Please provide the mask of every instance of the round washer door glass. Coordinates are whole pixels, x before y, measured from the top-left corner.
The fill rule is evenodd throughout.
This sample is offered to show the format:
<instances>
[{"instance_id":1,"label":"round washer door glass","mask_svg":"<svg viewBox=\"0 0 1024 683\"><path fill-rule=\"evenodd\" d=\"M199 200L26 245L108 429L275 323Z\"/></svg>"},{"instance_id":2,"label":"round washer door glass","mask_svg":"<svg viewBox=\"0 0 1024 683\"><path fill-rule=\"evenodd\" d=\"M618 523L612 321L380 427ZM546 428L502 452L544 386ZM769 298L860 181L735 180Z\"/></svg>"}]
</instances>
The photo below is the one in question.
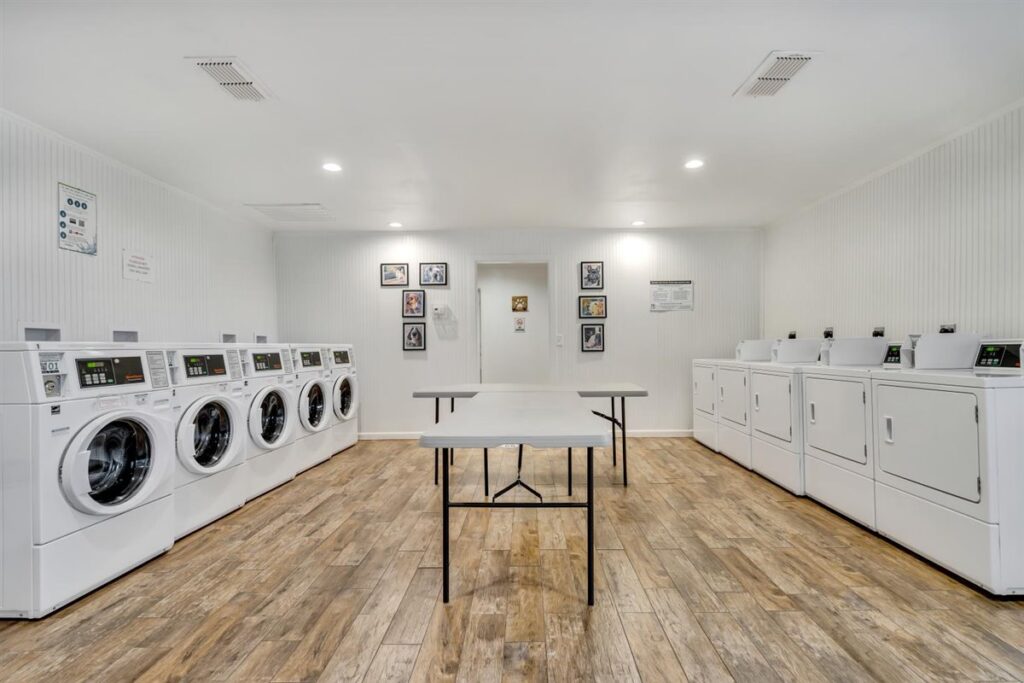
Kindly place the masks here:
<instances>
[{"instance_id":1,"label":"round washer door glass","mask_svg":"<svg viewBox=\"0 0 1024 683\"><path fill-rule=\"evenodd\" d=\"M232 426L230 416L225 406L218 401L211 401L200 408L193 419L194 429L193 443L194 447L194 459L200 466L209 468L218 464L228 452L232 436Z\"/></svg>"},{"instance_id":2,"label":"round washer door glass","mask_svg":"<svg viewBox=\"0 0 1024 683\"><path fill-rule=\"evenodd\" d=\"M308 400L307 420L310 425L317 428L323 420L326 402L326 398L321 383L314 383L309 389L307 396Z\"/></svg>"},{"instance_id":3,"label":"round washer door glass","mask_svg":"<svg viewBox=\"0 0 1024 683\"><path fill-rule=\"evenodd\" d=\"M353 392L351 383L348 377L344 377L340 383L338 389L338 402L342 415L349 416L351 412L353 401Z\"/></svg>"},{"instance_id":4,"label":"round washer door glass","mask_svg":"<svg viewBox=\"0 0 1024 683\"><path fill-rule=\"evenodd\" d=\"M284 397L277 391L269 391L263 399L260 406L261 428L261 436L267 444L274 444L280 437L284 430L286 417L286 407Z\"/></svg>"},{"instance_id":5,"label":"round washer door glass","mask_svg":"<svg viewBox=\"0 0 1024 683\"><path fill-rule=\"evenodd\" d=\"M131 419L120 419L111 422L100 429L87 445L89 494L92 499L103 505L115 505L125 501L137 492L145 481L153 465L153 445L149 434L143 425Z\"/></svg>"}]
</instances>

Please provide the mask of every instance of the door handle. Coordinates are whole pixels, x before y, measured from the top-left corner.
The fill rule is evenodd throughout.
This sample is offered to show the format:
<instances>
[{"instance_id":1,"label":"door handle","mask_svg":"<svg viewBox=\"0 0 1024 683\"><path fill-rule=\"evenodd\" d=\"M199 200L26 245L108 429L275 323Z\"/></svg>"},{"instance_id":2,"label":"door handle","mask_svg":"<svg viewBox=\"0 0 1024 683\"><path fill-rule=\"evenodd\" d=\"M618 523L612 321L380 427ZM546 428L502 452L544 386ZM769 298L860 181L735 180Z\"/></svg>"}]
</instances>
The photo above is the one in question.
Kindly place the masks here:
<instances>
[{"instance_id":1,"label":"door handle","mask_svg":"<svg viewBox=\"0 0 1024 683\"><path fill-rule=\"evenodd\" d=\"M810 423L815 424L816 422L816 407L814 402L809 402L810 414Z\"/></svg>"},{"instance_id":2,"label":"door handle","mask_svg":"<svg viewBox=\"0 0 1024 683\"><path fill-rule=\"evenodd\" d=\"M884 417L886 433L885 442L890 444L894 444L894 437L893 418L890 416L886 416Z\"/></svg>"},{"instance_id":3,"label":"door handle","mask_svg":"<svg viewBox=\"0 0 1024 683\"><path fill-rule=\"evenodd\" d=\"M724 399L724 387L720 386L720 398L723 399Z\"/></svg>"},{"instance_id":4,"label":"door handle","mask_svg":"<svg viewBox=\"0 0 1024 683\"><path fill-rule=\"evenodd\" d=\"M754 396L754 406L755 410L759 410L759 393L755 391Z\"/></svg>"}]
</instances>

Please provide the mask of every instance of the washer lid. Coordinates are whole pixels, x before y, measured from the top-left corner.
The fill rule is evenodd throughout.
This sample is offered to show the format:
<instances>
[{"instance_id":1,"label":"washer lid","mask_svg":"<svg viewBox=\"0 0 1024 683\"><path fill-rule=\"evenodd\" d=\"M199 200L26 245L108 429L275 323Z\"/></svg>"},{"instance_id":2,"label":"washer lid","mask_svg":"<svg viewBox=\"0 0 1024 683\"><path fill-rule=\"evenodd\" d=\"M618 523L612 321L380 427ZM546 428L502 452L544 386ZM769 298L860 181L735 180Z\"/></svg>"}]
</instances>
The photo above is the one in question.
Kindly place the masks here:
<instances>
[{"instance_id":1,"label":"washer lid","mask_svg":"<svg viewBox=\"0 0 1024 683\"><path fill-rule=\"evenodd\" d=\"M199 474L211 474L221 471L234 464L241 449L240 427L242 420L238 410L233 402L221 395L207 395L196 400L186 409L179 422L176 436L178 457L183 466L190 471Z\"/></svg>"},{"instance_id":2,"label":"washer lid","mask_svg":"<svg viewBox=\"0 0 1024 683\"><path fill-rule=\"evenodd\" d=\"M319 432L327 427L327 415L328 389L326 382L321 379L314 379L307 382L301 389L299 395L298 407L300 420L307 432Z\"/></svg>"},{"instance_id":3,"label":"washer lid","mask_svg":"<svg viewBox=\"0 0 1024 683\"><path fill-rule=\"evenodd\" d=\"M351 419L357 414L359 397L357 376L352 372L345 372L335 379L332 392L332 405L336 416L341 420L347 421Z\"/></svg>"}]
</instances>

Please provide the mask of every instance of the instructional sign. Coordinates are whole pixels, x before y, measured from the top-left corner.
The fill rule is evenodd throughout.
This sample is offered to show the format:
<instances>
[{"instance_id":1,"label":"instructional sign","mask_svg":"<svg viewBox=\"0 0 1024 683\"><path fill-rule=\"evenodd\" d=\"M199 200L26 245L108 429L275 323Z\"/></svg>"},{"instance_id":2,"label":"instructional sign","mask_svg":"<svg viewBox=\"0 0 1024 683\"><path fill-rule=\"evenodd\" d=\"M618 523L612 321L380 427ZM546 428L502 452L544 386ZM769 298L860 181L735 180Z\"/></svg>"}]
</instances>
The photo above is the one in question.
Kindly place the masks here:
<instances>
[{"instance_id":1,"label":"instructional sign","mask_svg":"<svg viewBox=\"0 0 1024 683\"><path fill-rule=\"evenodd\" d=\"M650 308L651 312L670 311L688 311L693 310L694 303L693 296L693 280L676 280L674 281L650 281Z\"/></svg>"},{"instance_id":2,"label":"instructional sign","mask_svg":"<svg viewBox=\"0 0 1024 683\"><path fill-rule=\"evenodd\" d=\"M128 280L134 280L152 283L154 282L153 257L149 255L130 251L126 249L122 251L122 257L123 279Z\"/></svg>"},{"instance_id":3,"label":"instructional sign","mask_svg":"<svg viewBox=\"0 0 1024 683\"><path fill-rule=\"evenodd\" d=\"M62 183L58 183L58 246L62 249L92 255L97 254L97 222L96 195Z\"/></svg>"}]
</instances>

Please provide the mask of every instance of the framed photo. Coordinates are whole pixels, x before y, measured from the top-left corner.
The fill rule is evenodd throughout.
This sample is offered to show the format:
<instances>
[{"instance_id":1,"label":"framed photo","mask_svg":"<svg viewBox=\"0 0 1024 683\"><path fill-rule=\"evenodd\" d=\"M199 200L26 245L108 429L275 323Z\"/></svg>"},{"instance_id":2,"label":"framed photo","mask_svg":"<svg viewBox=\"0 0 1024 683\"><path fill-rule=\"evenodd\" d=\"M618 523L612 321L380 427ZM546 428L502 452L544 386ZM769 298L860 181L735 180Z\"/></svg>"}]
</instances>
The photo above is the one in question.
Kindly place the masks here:
<instances>
[{"instance_id":1,"label":"framed photo","mask_svg":"<svg viewBox=\"0 0 1024 683\"><path fill-rule=\"evenodd\" d=\"M513 318L514 332L526 332L526 318L524 317L518 316Z\"/></svg>"},{"instance_id":2,"label":"framed photo","mask_svg":"<svg viewBox=\"0 0 1024 683\"><path fill-rule=\"evenodd\" d=\"M581 351L586 352L603 352L605 349L604 336L604 324L583 324L581 327Z\"/></svg>"},{"instance_id":3,"label":"framed photo","mask_svg":"<svg viewBox=\"0 0 1024 683\"><path fill-rule=\"evenodd\" d=\"M604 287L604 263L601 261L585 261L580 263L580 289L587 290L602 290Z\"/></svg>"},{"instance_id":4,"label":"framed photo","mask_svg":"<svg viewBox=\"0 0 1024 683\"><path fill-rule=\"evenodd\" d=\"M579 318L607 318L606 301L606 296L602 295L597 295L593 296L578 296Z\"/></svg>"},{"instance_id":5,"label":"framed photo","mask_svg":"<svg viewBox=\"0 0 1024 683\"><path fill-rule=\"evenodd\" d=\"M448 286L448 263L422 263L419 265L420 271L419 282L420 286Z\"/></svg>"},{"instance_id":6,"label":"framed photo","mask_svg":"<svg viewBox=\"0 0 1024 683\"><path fill-rule=\"evenodd\" d=\"M528 296L524 295L518 295L516 296L512 296L512 312L519 313L528 312Z\"/></svg>"},{"instance_id":7,"label":"framed photo","mask_svg":"<svg viewBox=\"0 0 1024 683\"><path fill-rule=\"evenodd\" d=\"M425 290L403 290L402 295L402 318L421 318L425 317Z\"/></svg>"},{"instance_id":8,"label":"framed photo","mask_svg":"<svg viewBox=\"0 0 1024 683\"><path fill-rule=\"evenodd\" d=\"M426 351L426 324L423 322L414 322L412 323L403 323L403 351Z\"/></svg>"},{"instance_id":9,"label":"framed photo","mask_svg":"<svg viewBox=\"0 0 1024 683\"><path fill-rule=\"evenodd\" d=\"M381 286L409 286L409 275L408 264L404 263L382 263L380 266L380 282Z\"/></svg>"}]
</instances>

